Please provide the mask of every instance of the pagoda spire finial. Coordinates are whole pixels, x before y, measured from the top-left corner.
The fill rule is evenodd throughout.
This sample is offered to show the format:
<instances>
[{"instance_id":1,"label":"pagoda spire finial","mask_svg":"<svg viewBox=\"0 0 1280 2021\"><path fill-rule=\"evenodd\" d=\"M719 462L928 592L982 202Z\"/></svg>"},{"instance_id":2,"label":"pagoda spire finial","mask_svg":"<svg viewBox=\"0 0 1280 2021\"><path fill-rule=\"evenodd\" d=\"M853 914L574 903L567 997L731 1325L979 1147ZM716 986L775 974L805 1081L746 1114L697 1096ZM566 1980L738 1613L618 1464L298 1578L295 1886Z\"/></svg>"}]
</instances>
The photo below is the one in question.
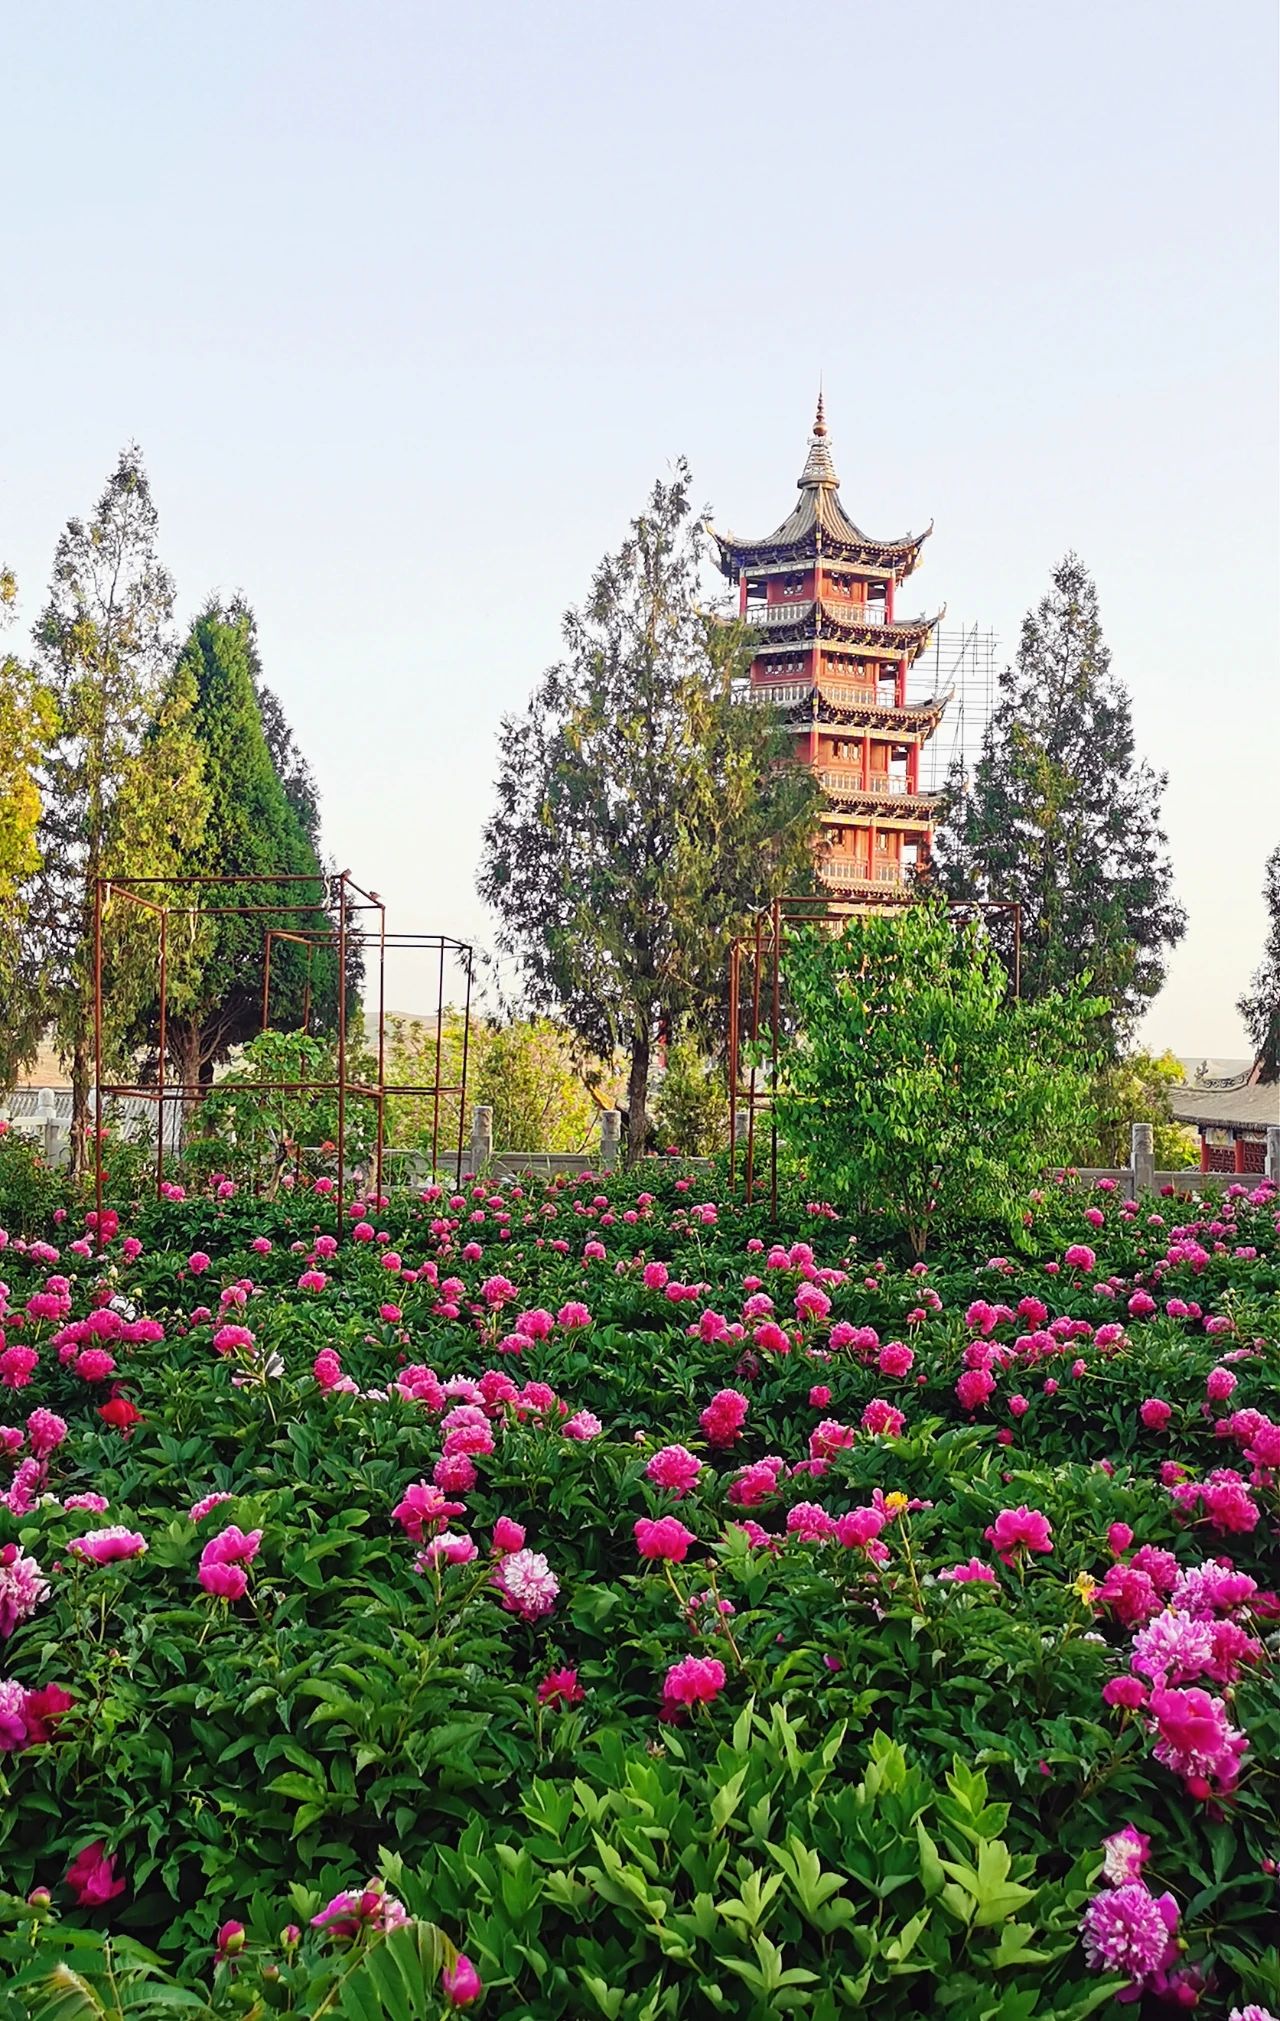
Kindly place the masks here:
<instances>
[{"instance_id":1,"label":"pagoda spire finial","mask_svg":"<svg viewBox=\"0 0 1280 2021\"><path fill-rule=\"evenodd\" d=\"M827 437L828 433L825 415L823 391L821 381L807 460L798 484L801 489L823 486L837 487L839 482L834 465Z\"/></svg>"}]
</instances>

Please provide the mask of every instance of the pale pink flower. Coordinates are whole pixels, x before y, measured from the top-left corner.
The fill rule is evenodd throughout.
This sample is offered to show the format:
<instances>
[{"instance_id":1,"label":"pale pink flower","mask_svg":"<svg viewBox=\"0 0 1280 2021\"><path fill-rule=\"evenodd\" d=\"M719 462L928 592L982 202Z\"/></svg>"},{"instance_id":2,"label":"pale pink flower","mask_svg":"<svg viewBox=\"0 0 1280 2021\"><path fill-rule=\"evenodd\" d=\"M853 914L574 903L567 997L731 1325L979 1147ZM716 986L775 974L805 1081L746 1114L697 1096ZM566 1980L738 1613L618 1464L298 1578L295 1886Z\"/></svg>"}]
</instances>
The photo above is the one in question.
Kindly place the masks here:
<instances>
[{"instance_id":1,"label":"pale pink flower","mask_svg":"<svg viewBox=\"0 0 1280 2021\"><path fill-rule=\"evenodd\" d=\"M525 1548L502 1558L494 1571L492 1583L497 1587L504 1607L530 1623L552 1613L559 1590L559 1583L543 1554Z\"/></svg>"},{"instance_id":2,"label":"pale pink flower","mask_svg":"<svg viewBox=\"0 0 1280 2021\"><path fill-rule=\"evenodd\" d=\"M114 1525L89 1532L71 1541L68 1546L69 1553L85 1561L100 1565L135 1558L145 1553L148 1544L142 1534L120 1525Z\"/></svg>"}]
</instances>

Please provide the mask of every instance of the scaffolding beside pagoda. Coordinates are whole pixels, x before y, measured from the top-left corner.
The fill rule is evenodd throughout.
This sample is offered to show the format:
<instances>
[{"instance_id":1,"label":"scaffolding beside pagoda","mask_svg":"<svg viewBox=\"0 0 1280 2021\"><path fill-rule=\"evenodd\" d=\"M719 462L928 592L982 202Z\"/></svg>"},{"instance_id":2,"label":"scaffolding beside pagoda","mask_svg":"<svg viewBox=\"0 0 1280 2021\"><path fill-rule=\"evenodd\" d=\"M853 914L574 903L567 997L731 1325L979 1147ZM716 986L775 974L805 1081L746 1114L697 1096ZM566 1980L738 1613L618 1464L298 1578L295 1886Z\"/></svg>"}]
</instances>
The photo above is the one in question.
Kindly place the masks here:
<instances>
[{"instance_id":1,"label":"scaffolding beside pagoda","mask_svg":"<svg viewBox=\"0 0 1280 2021\"><path fill-rule=\"evenodd\" d=\"M749 671L750 699L775 708L790 734L795 756L814 770L823 788L821 848L817 867L822 884L834 899L858 906L900 903L913 896L916 869L928 860L940 796L921 786L921 752L939 726L950 695L907 701L907 676L945 614L900 618L895 607L897 590L914 571L931 528L888 541L863 533L843 509L820 395L797 505L772 535L751 541L710 528L722 574L738 585L740 617L759 633Z\"/></svg>"}]
</instances>

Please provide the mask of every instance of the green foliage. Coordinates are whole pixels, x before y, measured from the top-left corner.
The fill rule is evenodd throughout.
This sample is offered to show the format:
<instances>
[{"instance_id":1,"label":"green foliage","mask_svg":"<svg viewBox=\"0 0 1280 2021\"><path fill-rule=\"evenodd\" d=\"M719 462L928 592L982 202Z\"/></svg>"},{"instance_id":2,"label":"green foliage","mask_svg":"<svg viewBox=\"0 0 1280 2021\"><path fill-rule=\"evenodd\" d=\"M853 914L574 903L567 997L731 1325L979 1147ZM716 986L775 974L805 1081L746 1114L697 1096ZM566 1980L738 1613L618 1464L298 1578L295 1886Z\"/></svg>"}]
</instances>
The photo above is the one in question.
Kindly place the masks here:
<instances>
[{"instance_id":1,"label":"green foliage","mask_svg":"<svg viewBox=\"0 0 1280 2021\"><path fill-rule=\"evenodd\" d=\"M660 1148L675 1147L688 1157L712 1156L728 1147L728 1094L724 1058L708 1058L704 1044L692 1033L682 1033L668 1047L666 1071L655 1106L655 1137Z\"/></svg>"},{"instance_id":2,"label":"green foliage","mask_svg":"<svg viewBox=\"0 0 1280 2021\"><path fill-rule=\"evenodd\" d=\"M545 673L523 718L504 720L497 810L486 828L480 893L500 917L499 943L521 961L533 1004L557 1011L583 1044L606 1058L619 1048L629 1053L628 1148L633 1157L645 1146L649 1062L660 1017L714 1026L721 1002L727 945L747 915L782 889L802 887L810 874L818 788L806 769L780 764L786 741L766 712L733 704L733 678L746 662L744 634L710 620L699 610L700 520L691 512L689 472L681 462L671 484L657 483L619 551L601 561L586 603L564 619L565 659Z\"/></svg>"},{"instance_id":3,"label":"green foliage","mask_svg":"<svg viewBox=\"0 0 1280 2021\"><path fill-rule=\"evenodd\" d=\"M42 866L38 835L41 810L39 770L57 724L52 692L37 678L34 670L11 653L0 654L0 1089L11 1084L19 1069L34 1056L43 1020L43 1001L27 935L30 883ZM0 568L0 625L5 622L16 595L16 585L10 572Z\"/></svg>"},{"instance_id":4,"label":"green foliage","mask_svg":"<svg viewBox=\"0 0 1280 2021\"><path fill-rule=\"evenodd\" d=\"M1180 1171L1198 1164L1198 1140L1194 1133L1173 1120L1170 1111L1170 1092L1186 1079L1179 1061L1168 1051L1158 1056L1137 1049L1103 1063L1093 1078L1090 1095L1094 1119L1091 1135L1080 1138L1072 1159L1079 1166L1127 1167L1131 1158L1131 1124L1152 1124L1156 1166L1159 1170Z\"/></svg>"},{"instance_id":5,"label":"green foliage","mask_svg":"<svg viewBox=\"0 0 1280 2021\"><path fill-rule=\"evenodd\" d=\"M1159 802L1166 781L1136 756L1129 695L1114 674L1101 628L1095 584L1077 557L1069 554L1054 572L1052 590L1024 620L1017 665L1001 674L997 704L972 781L953 777L933 856L951 898L1019 902L1022 908L1021 993L1029 1002L1064 990L1087 977L1108 1006L1105 1019L1110 1045L1117 1050L1163 982L1167 951L1185 932L1185 914L1175 901ZM1008 967L1012 968L1012 928L1000 920L990 928Z\"/></svg>"},{"instance_id":6,"label":"green foliage","mask_svg":"<svg viewBox=\"0 0 1280 2021\"><path fill-rule=\"evenodd\" d=\"M1280 844L1267 859L1264 876L1264 893L1268 922L1263 958L1237 1006L1261 1069L1261 1080L1269 1083L1280 1079Z\"/></svg>"},{"instance_id":7,"label":"green foliage","mask_svg":"<svg viewBox=\"0 0 1280 2021\"><path fill-rule=\"evenodd\" d=\"M89 522L69 521L56 549L49 600L36 626L37 668L57 707L57 732L45 759L39 844L43 865L30 908L29 926L60 1043L71 1063L73 1090L73 1157L80 1162L87 1113L92 1035L94 887L96 878L117 867L106 860L112 819L132 761L141 749L166 670L175 586L156 553L157 516L139 451L132 445L123 451ZM108 1041L120 1036L114 998L104 1006Z\"/></svg>"},{"instance_id":8,"label":"green foliage","mask_svg":"<svg viewBox=\"0 0 1280 2021\"><path fill-rule=\"evenodd\" d=\"M293 1169L297 1151L324 1152L319 1167L313 1154L304 1170L330 1169L338 1130L337 1094L306 1085L337 1081L336 1044L301 1033L268 1031L251 1040L201 1105L195 1121L196 1131L217 1149L217 1162L229 1175L271 1183ZM370 1155L377 1117L374 1102L351 1094L346 1103L346 1158L353 1165ZM366 1081L371 1061L354 1051L347 1056L348 1081Z\"/></svg>"},{"instance_id":9,"label":"green foliage","mask_svg":"<svg viewBox=\"0 0 1280 2021\"><path fill-rule=\"evenodd\" d=\"M928 903L896 914L853 918L838 935L817 927L796 932L788 943L783 967L791 1021L781 1052L776 1113L782 1136L817 1188L848 1209L880 1217L887 1234L905 1238L919 1257L937 1232L981 1220L1005 1223L1016 1236L1024 1190L1047 1166L1070 1160L1088 1118L1086 1026L1102 1007L1078 986L1028 1003L1010 1001L1000 959L979 927L954 927L943 907Z\"/></svg>"},{"instance_id":10,"label":"green foliage","mask_svg":"<svg viewBox=\"0 0 1280 2021\"><path fill-rule=\"evenodd\" d=\"M471 1109L482 1104L493 1108L493 1145L501 1150L579 1152L594 1138L600 1108L591 1091L607 1079L603 1063L583 1055L564 1028L547 1018L501 1018L472 1013L466 1051L467 1083L464 1107L457 1092L462 1080L464 1023L461 1012L446 1007L438 1047L435 1018L396 1017L387 1019L385 1068L388 1085L443 1087L438 1106L433 1096L389 1095L386 1116L388 1144L429 1153L437 1115L441 1161L458 1147L460 1122L464 1144L469 1134Z\"/></svg>"}]
</instances>

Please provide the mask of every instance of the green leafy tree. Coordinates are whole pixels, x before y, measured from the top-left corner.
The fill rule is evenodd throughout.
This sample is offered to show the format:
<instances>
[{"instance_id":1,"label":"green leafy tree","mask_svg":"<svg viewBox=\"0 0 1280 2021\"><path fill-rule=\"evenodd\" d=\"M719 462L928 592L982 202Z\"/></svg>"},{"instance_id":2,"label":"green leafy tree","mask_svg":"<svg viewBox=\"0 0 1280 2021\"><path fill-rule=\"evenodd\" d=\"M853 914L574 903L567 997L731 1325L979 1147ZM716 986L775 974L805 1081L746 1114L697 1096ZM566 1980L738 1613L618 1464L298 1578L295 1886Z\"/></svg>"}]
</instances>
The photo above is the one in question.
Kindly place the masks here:
<instances>
[{"instance_id":1,"label":"green leafy tree","mask_svg":"<svg viewBox=\"0 0 1280 2021\"><path fill-rule=\"evenodd\" d=\"M579 1152L593 1140L602 1103L607 1107L608 1069L600 1060L582 1056L570 1033L548 1018L499 1018L473 1015L467 1040L467 1090L464 1110L456 1093L443 1094L439 1104L439 1150L442 1161L457 1148L461 1120L464 1145L469 1135L471 1109L480 1104L493 1109L493 1141L498 1150ZM436 1020L400 1017L387 1019L386 1072L388 1084L427 1086L437 1083ZM391 1096L387 1105L387 1142L394 1148L430 1149L436 1105L433 1096ZM461 1085L464 1023L461 1013L451 1009L445 1012L439 1050L439 1083L452 1091Z\"/></svg>"},{"instance_id":2,"label":"green leafy tree","mask_svg":"<svg viewBox=\"0 0 1280 2021\"><path fill-rule=\"evenodd\" d=\"M689 1157L714 1155L728 1147L728 1092L724 1056L709 1056L706 1044L695 1033L682 1032L669 1044L666 1069L655 1104L654 1126L657 1142L663 1149L674 1147Z\"/></svg>"},{"instance_id":3,"label":"green leafy tree","mask_svg":"<svg viewBox=\"0 0 1280 2021\"><path fill-rule=\"evenodd\" d=\"M1155 1163L1160 1170L1181 1170L1196 1163L1198 1156L1198 1138L1170 1116L1170 1092L1186 1080L1180 1061L1168 1051L1156 1056L1144 1051L1131 1051L1104 1062L1093 1079L1091 1095L1094 1118L1091 1138L1082 1141L1074 1156L1075 1164L1102 1167L1127 1167L1131 1154L1131 1124L1150 1123L1153 1127Z\"/></svg>"},{"instance_id":4,"label":"green leafy tree","mask_svg":"<svg viewBox=\"0 0 1280 2021\"><path fill-rule=\"evenodd\" d=\"M39 777L42 760L55 731L56 715L52 696L31 667L13 654L0 653L0 1088L10 1085L20 1068L34 1056L45 1017L45 1001L28 933L29 889L41 866L39 835L41 808ZM18 590L12 572L0 566L0 625L7 621Z\"/></svg>"},{"instance_id":5,"label":"green leafy tree","mask_svg":"<svg viewBox=\"0 0 1280 2021\"><path fill-rule=\"evenodd\" d=\"M93 1036L94 895L96 879L111 869L105 851L122 782L146 735L169 663L174 587L157 554L157 516L139 450L131 444L121 454L89 521L70 520L56 548L49 600L36 626L37 666L57 708L58 730L44 762L39 843L43 867L30 903L30 924L38 938L58 1040L72 1072L72 1153L75 1170L83 1163ZM117 1033L115 1000L104 1005L108 1034Z\"/></svg>"},{"instance_id":6,"label":"green leafy tree","mask_svg":"<svg viewBox=\"0 0 1280 2021\"><path fill-rule=\"evenodd\" d=\"M1165 780L1136 756L1130 699L1112 669L1100 622L1096 586L1078 558L1070 553L1054 572L1052 591L1025 617L1016 666L1001 674L998 699L972 780L953 776L933 858L942 886L951 898L1021 903L1021 989L1033 1002L1086 978L1109 1005L1104 1028L1115 1052L1163 983L1167 951L1185 932L1185 915L1172 896L1172 873L1159 812ZM1012 928L1002 919L990 928L1007 966L1012 966Z\"/></svg>"},{"instance_id":7,"label":"green leafy tree","mask_svg":"<svg viewBox=\"0 0 1280 2021\"><path fill-rule=\"evenodd\" d=\"M935 1233L974 1221L1004 1222L1016 1240L1026 1190L1048 1166L1073 1161L1089 1123L1089 1024L1102 1010L1077 984L1030 1002L1009 1000L1003 964L980 926L956 926L938 903L921 903L893 916L857 916L838 934L810 926L792 934L783 959L789 1015L780 1060L776 1108L780 1132L816 1187L848 1211L876 1215L920 1257Z\"/></svg>"},{"instance_id":8,"label":"green leafy tree","mask_svg":"<svg viewBox=\"0 0 1280 2021\"><path fill-rule=\"evenodd\" d=\"M264 941L266 929L323 936L333 932L334 919L325 909L328 879L272 764L255 691L252 619L242 605L227 612L212 604L194 624L171 678L165 702L176 709L182 694L195 694L188 724L200 751L207 802L199 834L188 836L165 871L221 875L233 881L213 891L209 911L187 924L189 939L172 978L168 1031L170 1053L181 1080L210 1083L215 1065L259 1031L262 1021ZM272 947L270 1023L286 1030L302 1023L308 966L306 947L280 939ZM321 1033L334 1029L337 1008L337 955L331 946L317 945L310 956L312 1028ZM180 908L196 903L192 891L163 887ZM240 917L211 909L232 906L263 908ZM287 875L300 881L285 886L259 881Z\"/></svg>"},{"instance_id":9,"label":"green leafy tree","mask_svg":"<svg viewBox=\"0 0 1280 2021\"><path fill-rule=\"evenodd\" d=\"M733 704L733 677L745 664L744 634L708 618L698 607L700 521L691 512L689 471L681 461L671 483L658 482L619 550L600 562L587 601L564 619L565 657L544 675L523 718L504 720L497 809L485 831L480 893L499 915L499 945L519 959L533 1007L557 1011L581 1043L604 1057L621 1048L628 1056L627 1141L632 1159L645 1147L650 1061L660 1019L712 1022L722 999L727 944L751 911L810 876L818 788L805 769L781 763L786 743L765 712Z\"/></svg>"},{"instance_id":10,"label":"green leafy tree","mask_svg":"<svg viewBox=\"0 0 1280 2021\"><path fill-rule=\"evenodd\" d=\"M1268 930L1262 960L1237 1006L1260 1066L1260 1078L1267 1083L1280 1079L1280 844L1267 859L1264 876L1264 898L1268 913Z\"/></svg>"}]
</instances>

